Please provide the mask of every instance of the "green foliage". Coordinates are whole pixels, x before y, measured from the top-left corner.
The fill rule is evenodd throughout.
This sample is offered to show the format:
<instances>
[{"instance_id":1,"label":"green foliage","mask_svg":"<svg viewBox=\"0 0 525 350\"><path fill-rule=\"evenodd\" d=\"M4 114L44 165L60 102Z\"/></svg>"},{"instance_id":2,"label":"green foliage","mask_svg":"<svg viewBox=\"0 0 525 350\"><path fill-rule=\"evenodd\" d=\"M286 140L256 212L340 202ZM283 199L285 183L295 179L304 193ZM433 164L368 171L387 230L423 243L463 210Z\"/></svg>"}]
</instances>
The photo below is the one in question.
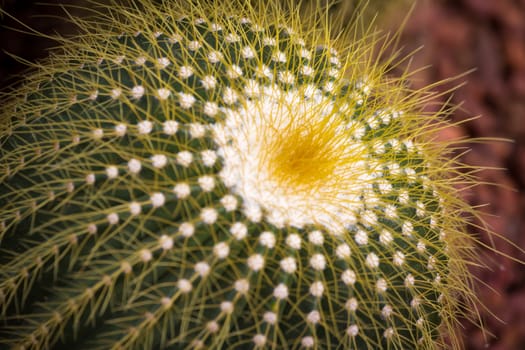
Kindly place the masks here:
<instances>
[{"instance_id":1,"label":"green foliage","mask_svg":"<svg viewBox=\"0 0 525 350\"><path fill-rule=\"evenodd\" d=\"M146 349L153 348L186 349L310 348L321 349L434 349L444 344L442 335L448 331L454 347L459 346L453 332L457 293L470 298L465 265L470 243L463 231L464 205L454 196L453 185L459 183L455 162L444 160L444 146L429 142L432 118L417 111L424 92L406 92L402 82L386 80L384 66L371 59L375 36L348 43L352 30L337 43L326 40L331 34L322 9L307 20L272 3L253 8L236 1L216 6L145 2L136 8L113 4L94 19L73 20L86 33L74 39L60 39L64 48L29 77L27 85L4 102L0 114L7 123L0 133L0 344L20 349Z\"/></svg>"}]
</instances>

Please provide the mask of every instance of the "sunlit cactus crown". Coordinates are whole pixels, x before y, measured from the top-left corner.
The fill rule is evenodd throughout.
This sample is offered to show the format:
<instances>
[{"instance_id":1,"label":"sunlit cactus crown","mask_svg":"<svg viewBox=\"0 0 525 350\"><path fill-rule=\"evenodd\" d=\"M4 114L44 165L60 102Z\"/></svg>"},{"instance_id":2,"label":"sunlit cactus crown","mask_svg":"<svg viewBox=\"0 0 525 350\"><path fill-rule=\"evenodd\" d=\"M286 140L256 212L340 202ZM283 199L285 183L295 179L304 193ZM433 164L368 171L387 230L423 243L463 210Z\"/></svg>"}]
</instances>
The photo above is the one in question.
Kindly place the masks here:
<instances>
[{"instance_id":1,"label":"sunlit cactus crown","mask_svg":"<svg viewBox=\"0 0 525 350\"><path fill-rule=\"evenodd\" d=\"M351 30L334 41L323 9L301 24L298 9L268 4L255 8L236 1L215 5L144 2L135 8L112 3L93 19L72 19L84 32L75 39L60 38L63 48L31 74L26 85L3 99L0 116L0 344L17 349L426 349L459 345L454 329L459 295L470 299L465 253L470 245L463 231L463 206L452 189L459 182L456 162L444 160L444 146L431 142L433 118L420 112L419 103L427 100L423 92L409 92L401 80L385 79L387 65L373 59L374 36L356 40Z\"/></svg>"}]
</instances>

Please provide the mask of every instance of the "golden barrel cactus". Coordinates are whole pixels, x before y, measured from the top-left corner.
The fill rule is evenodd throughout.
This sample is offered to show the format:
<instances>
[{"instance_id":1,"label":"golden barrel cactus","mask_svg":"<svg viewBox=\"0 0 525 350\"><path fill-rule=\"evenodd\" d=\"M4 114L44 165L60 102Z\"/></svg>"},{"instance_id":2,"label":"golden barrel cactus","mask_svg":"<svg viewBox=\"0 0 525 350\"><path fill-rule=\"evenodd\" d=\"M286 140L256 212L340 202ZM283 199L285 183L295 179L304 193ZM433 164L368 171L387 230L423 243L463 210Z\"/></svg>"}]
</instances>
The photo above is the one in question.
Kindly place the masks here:
<instances>
[{"instance_id":1,"label":"golden barrel cactus","mask_svg":"<svg viewBox=\"0 0 525 350\"><path fill-rule=\"evenodd\" d=\"M0 114L0 345L17 349L436 349L446 344L459 348L455 320L460 304L472 299L466 266L471 259L471 240L464 230L467 207L457 196L456 184L472 181L459 173L463 166L448 157L448 145L432 141L434 132L446 124L422 111L432 94L428 91L410 91L403 80L386 75L393 58L383 64L372 55L379 36L366 31L364 36L355 35L358 25L336 34L331 29L327 8L313 11L307 19L297 6L266 3L252 6L237 0L216 4L145 0L139 5L93 3L94 17L72 19L83 32L75 38L59 38L62 47L32 72L23 87L3 96Z\"/></svg>"}]
</instances>

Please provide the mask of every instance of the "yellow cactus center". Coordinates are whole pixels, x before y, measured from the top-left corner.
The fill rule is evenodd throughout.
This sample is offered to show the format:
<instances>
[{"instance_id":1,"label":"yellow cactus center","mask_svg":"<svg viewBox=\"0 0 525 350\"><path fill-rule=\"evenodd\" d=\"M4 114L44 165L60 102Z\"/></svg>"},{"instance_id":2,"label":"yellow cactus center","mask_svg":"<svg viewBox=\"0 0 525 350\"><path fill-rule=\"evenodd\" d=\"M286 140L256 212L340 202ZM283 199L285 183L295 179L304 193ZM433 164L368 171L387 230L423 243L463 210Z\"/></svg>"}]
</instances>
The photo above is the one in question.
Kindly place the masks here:
<instances>
[{"instance_id":1,"label":"yellow cactus center","mask_svg":"<svg viewBox=\"0 0 525 350\"><path fill-rule=\"evenodd\" d=\"M273 144L269 146L270 160L269 169L276 181L284 185L301 191L316 188L333 176L343 160L342 148L341 141L341 134L334 128L324 123L304 120L309 122L296 125L278 135L272 140Z\"/></svg>"},{"instance_id":2,"label":"yellow cactus center","mask_svg":"<svg viewBox=\"0 0 525 350\"><path fill-rule=\"evenodd\" d=\"M247 102L237 110L225 109L225 121L215 126L215 140L219 147L219 154L224 160L220 175L225 185L243 198L246 213L252 221L259 221L263 217L278 228L287 225L302 227L309 224L319 224L334 233L341 233L349 225L355 223L356 213L362 205L360 198L363 188L370 184L370 177L367 167L367 148L362 142L352 139L352 130L347 128L344 115L330 98L318 97L305 100L302 91L288 92L276 90L262 93L257 100Z\"/></svg>"}]
</instances>

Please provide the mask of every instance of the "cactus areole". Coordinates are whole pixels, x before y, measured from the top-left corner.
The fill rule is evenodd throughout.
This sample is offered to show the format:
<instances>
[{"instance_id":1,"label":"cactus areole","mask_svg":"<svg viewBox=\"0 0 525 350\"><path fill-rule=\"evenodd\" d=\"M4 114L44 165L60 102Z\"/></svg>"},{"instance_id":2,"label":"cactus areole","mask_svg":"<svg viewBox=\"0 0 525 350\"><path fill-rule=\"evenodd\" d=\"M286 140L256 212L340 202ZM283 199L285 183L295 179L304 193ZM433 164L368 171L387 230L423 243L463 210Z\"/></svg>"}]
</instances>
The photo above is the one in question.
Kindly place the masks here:
<instances>
[{"instance_id":1,"label":"cactus areole","mask_svg":"<svg viewBox=\"0 0 525 350\"><path fill-rule=\"evenodd\" d=\"M60 38L61 48L29 75L26 85L2 96L0 140L0 345L16 349L435 349L444 346L459 347L455 321L460 302L472 298L466 268L470 243L463 229L465 208L453 190L460 181L459 165L445 157L446 146L431 141L437 117L423 113L420 102L428 100L424 91L408 91L402 81L385 76L388 64L373 60L374 35L356 39L351 28L334 39L322 9L307 21L293 9L270 3L255 8L236 0L216 5L144 2L136 7L112 3L90 19L72 19L84 32L76 38Z\"/></svg>"}]
</instances>

